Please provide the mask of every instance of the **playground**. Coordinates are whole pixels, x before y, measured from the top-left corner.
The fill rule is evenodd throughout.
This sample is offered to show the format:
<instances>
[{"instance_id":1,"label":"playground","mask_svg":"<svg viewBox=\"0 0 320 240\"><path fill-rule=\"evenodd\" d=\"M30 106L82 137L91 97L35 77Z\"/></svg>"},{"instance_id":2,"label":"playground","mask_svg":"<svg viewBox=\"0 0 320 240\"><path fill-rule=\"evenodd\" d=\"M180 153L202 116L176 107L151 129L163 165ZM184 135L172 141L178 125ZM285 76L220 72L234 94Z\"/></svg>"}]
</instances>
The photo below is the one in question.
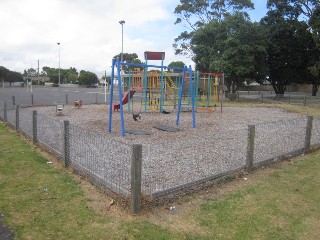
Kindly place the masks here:
<instances>
[{"instance_id":1,"label":"playground","mask_svg":"<svg viewBox=\"0 0 320 240\"><path fill-rule=\"evenodd\" d=\"M80 100L74 101L74 106L68 105L58 111L56 107L37 108L38 113L47 115L51 118L61 121L66 120L81 127L107 136L118 141L130 144L158 144L186 139L195 139L207 136L217 136L222 133L245 128L249 125L301 117L301 115L287 112L281 109L275 108L246 107L223 107L224 95L224 73L205 73L192 70L191 66L177 67L164 66L165 52L144 52L145 64L124 63L117 59L112 60L111 84L108 103L103 105L87 105ZM161 61L161 65L150 65L150 61ZM127 66L127 73L120 71L123 66Z\"/></svg>"},{"instance_id":2,"label":"playground","mask_svg":"<svg viewBox=\"0 0 320 240\"><path fill-rule=\"evenodd\" d=\"M245 128L249 125L289 119L293 119L303 116L300 114L292 113L279 108L255 107L225 107L222 113L218 111L211 113L203 111L197 113L197 128L192 128L192 112L182 112L178 127L175 123L178 111L174 110L169 114L165 114L157 112L153 112L141 113L141 119L135 121L130 113L125 110L124 116L124 120L126 124L126 130L132 130L144 132L147 134L132 134L126 133L124 138L121 135L120 111L113 112L113 117L112 132L107 131L108 123L106 113L109 112L109 107L105 105L84 105L80 108L69 105L64 107L63 114L56 115L56 109L54 106L38 107L34 108L38 113L60 121L67 120L72 124L78 125L82 128L102 134L118 141L133 144L151 144L164 143L170 141L205 137L211 135L218 135L224 132ZM179 131L171 132L159 130L153 127L163 125L170 127L179 129Z\"/></svg>"},{"instance_id":3,"label":"playground","mask_svg":"<svg viewBox=\"0 0 320 240\"><path fill-rule=\"evenodd\" d=\"M319 137L318 119L272 107L224 107L224 75L217 73L199 73L187 67L172 69L180 71L172 75L167 66L156 66L145 64L126 64L131 67L140 69L125 75L120 72L121 61L113 59L112 76L108 102L101 104L88 104L80 99L74 100L73 104L39 107L32 107L33 113L30 108L18 108L4 111L5 118L18 129L22 129L27 135L31 132L36 140L76 170L91 177L98 184L122 196L131 196L131 190L132 168L135 147L141 148L139 155L142 164L139 168L142 174L140 193L155 199L186 189L196 187L208 181L244 168L249 168L253 164L263 164L283 158L300 154L311 146L317 145ZM150 67L160 68L160 71L146 71ZM156 57L163 59L165 54L157 52ZM174 86L170 81L166 74L173 80ZM315 126L311 129L313 120ZM117 90L113 85L118 85Z\"/></svg>"}]
</instances>

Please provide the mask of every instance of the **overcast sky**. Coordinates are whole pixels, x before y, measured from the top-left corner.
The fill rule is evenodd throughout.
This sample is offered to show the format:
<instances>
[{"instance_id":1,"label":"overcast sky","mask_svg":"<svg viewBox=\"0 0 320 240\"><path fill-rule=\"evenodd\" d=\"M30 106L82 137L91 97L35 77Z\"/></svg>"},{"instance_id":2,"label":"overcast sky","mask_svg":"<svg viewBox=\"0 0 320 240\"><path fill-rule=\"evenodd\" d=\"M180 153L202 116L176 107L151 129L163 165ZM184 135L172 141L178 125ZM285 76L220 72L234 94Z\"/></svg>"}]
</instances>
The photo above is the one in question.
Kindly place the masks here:
<instances>
[{"instance_id":1,"label":"overcast sky","mask_svg":"<svg viewBox=\"0 0 320 240\"><path fill-rule=\"evenodd\" d=\"M106 69L108 74L111 69L111 58L121 52L121 42L122 38L120 20L125 20L123 40L124 44L124 52L131 53L137 53L140 60L143 60L143 51L164 51L166 55L164 66L173 61L182 61L187 65L193 65L191 59L174 55L174 50L172 46L174 40L184 29L174 24L176 17L173 10L181 2L177 0L67 0L0 0L0 18L1 26L0 49L0 65L14 71L23 72L24 69L37 68L39 58L40 66L40 71L43 66L58 68L59 64L59 47L56 42L60 42L60 62L61 68L75 67L78 71L83 70L95 72L100 78ZM252 20L259 21L266 13L265 5L267 0L254 0L256 10L250 12ZM162 64L153 61L152 64Z\"/></svg>"}]
</instances>

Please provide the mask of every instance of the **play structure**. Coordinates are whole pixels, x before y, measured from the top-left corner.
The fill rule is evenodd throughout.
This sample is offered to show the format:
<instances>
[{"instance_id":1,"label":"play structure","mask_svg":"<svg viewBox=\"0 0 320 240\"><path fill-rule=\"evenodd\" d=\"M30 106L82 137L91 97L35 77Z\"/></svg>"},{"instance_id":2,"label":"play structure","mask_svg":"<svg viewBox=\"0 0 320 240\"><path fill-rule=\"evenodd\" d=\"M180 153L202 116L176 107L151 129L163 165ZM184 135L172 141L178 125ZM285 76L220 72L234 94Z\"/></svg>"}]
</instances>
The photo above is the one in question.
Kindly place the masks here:
<instances>
[{"instance_id":1,"label":"play structure","mask_svg":"<svg viewBox=\"0 0 320 240\"><path fill-rule=\"evenodd\" d=\"M122 99L122 105L123 105L127 104L130 99L132 99L133 96L136 91L137 90L131 90L129 91L128 91ZM116 111L120 109L120 102L115 102L117 103L113 103L112 107L113 111Z\"/></svg>"},{"instance_id":2,"label":"play structure","mask_svg":"<svg viewBox=\"0 0 320 240\"><path fill-rule=\"evenodd\" d=\"M192 114L192 127L196 129L196 112L203 110L207 111L211 113L215 110L220 99L220 110L222 113L222 106L224 78L224 74L193 72L191 66L177 67L172 67L164 66L163 63L165 56L165 52L150 52L148 51L144 53L145 59L145 64L138 64L121 62L117 59L112 59L112 67L110 93L110 106L108 126L108 131L112 132L112 111L120 111L120 116L122 136L125 136L124 115L124 105L127 104L129 114L132 110L133 116L141 116L141 112L149 112L170 113L164 108L169 105L175 109L177 113L176 120L176 125L179 125L180 116L182 111L190 111ZM133 110L133 95L140 97L140 107L138 112ZM116 81L118 85L119 102L113 102L114 92L114 85ZM120 70L122 65L126 65L130 69L128 74L122 74ZM147 63L152 60L161 61L161 65L151 65ZM115 76L115 66L118 73ZM175 71L174 73L170 72L171 69ZM149 67L153 69L148 71Z\"/></svg>"}]
</instances>

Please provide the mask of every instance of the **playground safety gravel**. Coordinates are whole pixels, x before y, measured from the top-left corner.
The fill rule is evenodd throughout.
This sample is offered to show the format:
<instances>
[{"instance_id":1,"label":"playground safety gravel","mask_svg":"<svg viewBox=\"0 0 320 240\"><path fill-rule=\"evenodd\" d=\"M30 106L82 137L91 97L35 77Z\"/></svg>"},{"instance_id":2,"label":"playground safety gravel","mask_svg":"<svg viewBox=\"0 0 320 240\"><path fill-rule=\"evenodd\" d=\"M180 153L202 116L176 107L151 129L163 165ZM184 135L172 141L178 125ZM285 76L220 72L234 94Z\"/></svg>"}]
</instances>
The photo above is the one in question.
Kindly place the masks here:
<instances>
[{"instance_id":1,"label":"playground safety gravel","mask_svg":"<svg viewBox=\"0 0 320 240\"><path fill-rule=\"evenodd\" d=\"M196 129L192 125L192 116L191 112L181 112L179 125L176 125L177 113L176 109L167 109L171 114L162 114L158 112L152 112L142 113L141 120L134 121L131 113L124 112L125 130L138 130L150 133L150 135L138 135L128 134L124 137L121 136L120 111L112 112L112 131L108 133L108 121L109 107L104 105L85 105L81 108L76 108L69 105L64 107L63 115L56 115L56 107L38 107L34 108L38 113L60 121L69 120L70 124L74 124L88 130L103 134L113 139L130 144L157 144L187 138L195 138L210 135L216 135L220 132L225 132L245 128L250 125L289 119L294 119L302 117L302 114L294 113L279 108L259 107L224 107L222 114L219 107L212 114L205 111L198 112L196 115ZM180 128L179 132L169 132L161 131L155 128L156 125L165 125L171 127Z\"/></svg>"},{"instance_id":2,"label":"playground safety gravel","mask_svg":"<svg viewBox=\"0 0 320 240\"><path fill-rule=\"evenodd\" d=\"M125 126L126 130L144 131L150 133L149 135L141 135L127 134L124 138L121 135L120 112L112 112L112 131L108 133L108 106L102 105L85 105L81 108L76 108L72 106L65 106L62 115L57 115L55 107L40 107L34 108L38 113L60 121L68 120L72 124L87 130L95 132L114 140L128 144L143 144L142 191L147 194L154 194L195 182L234 170L245 166L248 134L248 125L256 125L256 139L254 161L260 162L303 148L306 123L306 115L294 113L279 108L259 107L224 107L222 114L218 107L214 113L203 111L196 113L196 128L193 128L191 112L181 112L179 125L176 125L177 113L174 109L165 109L171 114L162 114L157 112L147 113L142 113L141 120L134 121L131 113L124 113ZM113 163L118 165L109 177L113 181L117 175L118 179L120 187L130 192L130 178L126 176L130 171L129 159L117 148L108 149L107 153L113 160L108 161L109 169ZM97 166L105 166L104 162L106 151L101 148L101 152L93 149L91 153L95 155L95 162L89 164L91 159L87 160L89 165L94 163L101 173L102 168ZM181 129L176 132L168 132L155 129L156 124ZM122 151L129 153L127 149Z\"/></svg>"}]
</instances>

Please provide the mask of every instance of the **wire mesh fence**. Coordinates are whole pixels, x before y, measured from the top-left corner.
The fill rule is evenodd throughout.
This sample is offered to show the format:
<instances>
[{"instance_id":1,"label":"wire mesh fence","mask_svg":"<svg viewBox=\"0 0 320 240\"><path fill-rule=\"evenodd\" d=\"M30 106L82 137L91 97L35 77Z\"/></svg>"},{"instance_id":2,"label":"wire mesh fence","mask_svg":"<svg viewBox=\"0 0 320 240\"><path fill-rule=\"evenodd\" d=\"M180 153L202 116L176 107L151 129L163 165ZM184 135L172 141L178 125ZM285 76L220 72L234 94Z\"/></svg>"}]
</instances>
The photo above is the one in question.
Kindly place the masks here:
<instances>
[{"instance_id":1,"label":"wire mesh fence","mask_svg":"<svg viewBox=\"0 0 320 240\"><path fill-rule=\"evenodd\" d=\"M270 93L262 93L260 94L259 95L260 101L264 103L270 103L285 104L289 104L301 106L318 107L319 107L320 103L320 97L307 95L305 94L301 94L287 93L282 95L278 95Z\"/></svg>"},{"instance_id":2,"label":"wire mesh fence","mask_svg":"<svg viewBox=\"0 0 320 240\"><path fill-rule=\"evenodd\" d=\"M264 123L254 125L254 132L251 127L238 129L190 138L159 144L142 144L141 189L140 193L155 199L188 189L217 178L248 167L250 139L252 137L252 158L253 164L259 164L299 154L306 150L310 146L320 146L320 118L302 117L300 118ZM37 138L37 142L43 146L76 171L89 177L92 182L99 186L125 198L132 197L133 163L133 145L123 143L115 140L106 135L99 134L62 121L54 120L48 117L36 114L27 108L22 108L11 106L7 108L4 103L0 103L0 117L4 119L5 111L7 115L7 121L11 126L16 127L23 133L31 138Z\"/></svg>"},{"instance_id":3,"label":"wire mesh fence","mask_svg":"<svg viewBox=\"0 0 320 240\"><path fill-rule=\"evenodd\" d=\"M33 112L28 109L24 108L21 108L19 111L19 127L20 131L28 137L31 138L33 138Z\"/></svg>"},{"instance_id":4,"label":"wire mesh fence","mask_svg":"<svg viewBox=\"0 0 320 240\"><path fill-rule=\"evenodd\" d=\"M68 164L73 168L88 175L95 180L99 182L114 192L127 196L130 196L130 185L131 181L130 177L131 157L132 151L131 146L123 143L112 140L103 135L88 131L74 125L70 125L69 138L69 160Z\"/></svg>"},{"instance_id":5,"label":"wire mesh fence","mask_svg":"<svg viewBox=\"0 0 320 240\"><path fill-rule=\"evenodd\" d=\"M318 117L314 117L312 125L311 139L310 142L311 146L316 146L320 144L320 118Z\"/></svg>"},{"instance_id":6,"label":"wire mesh fence","mask_svg":"<svg viewBox=\"0 0 320 240\"><path fill-rule=\"evenodd\" d=\"M222 132L216 135L210 135L199 138L184 139L164 144L150 144L143 147L142 191L146 194L155 195L163 195L170 192L173 189L177 190L180 188L184 188L195 184L202 180L205 181L218 175L234 170L239 169L245 166L247 129L241 129L224 133Z\"/></svg>"},{"instance_id":7,"label":"wire mesh fence","mask_svg":"<svg viewBox=\"0 0 320 240\"><path fill-rule=\"evenodd\" d=\"M7 113L7 121L11 126L15 128L16 126L16 111L15 109L11 107L12 108L8 108Z\"/></svg>"},{"instance_id":8,"label":"wire mesh fence","mask_svg":"<svg viewBox=\"0 0 320 240\"><path fill-rule=\"evenodd\" d=\"M44 146L57 157L60 159L62 159L63 154L64 130L63 126L63 122L57 121L41 115L37 115L37 126L38 138L38 142Z\"/></svg>"},{"instance_id":9,"label":"wire mesh fence","mask_svg":"<svg viewBox=\"0 0 320 240\"><path fill-rule=\"evenodd\" d=\"M5 120L4 118L5 112L4 114L5 102L0 100L0 120L4 121Z\"/></svg>"},{"instance_id":10,"label":"wire mesh fence","mask_svg":"<svg viewBox=\"0 0 320 240\"><path fill-rule=\"evenodd\" d=\"M255 134L254 153L254 163L258 163L278 158L282 156L293 154L297 152L304 150L305 142L306 127L307 119L305 118L300 119L296 119L259 124L255 126L256 136Z\"/></svg>"}]
</instances>

